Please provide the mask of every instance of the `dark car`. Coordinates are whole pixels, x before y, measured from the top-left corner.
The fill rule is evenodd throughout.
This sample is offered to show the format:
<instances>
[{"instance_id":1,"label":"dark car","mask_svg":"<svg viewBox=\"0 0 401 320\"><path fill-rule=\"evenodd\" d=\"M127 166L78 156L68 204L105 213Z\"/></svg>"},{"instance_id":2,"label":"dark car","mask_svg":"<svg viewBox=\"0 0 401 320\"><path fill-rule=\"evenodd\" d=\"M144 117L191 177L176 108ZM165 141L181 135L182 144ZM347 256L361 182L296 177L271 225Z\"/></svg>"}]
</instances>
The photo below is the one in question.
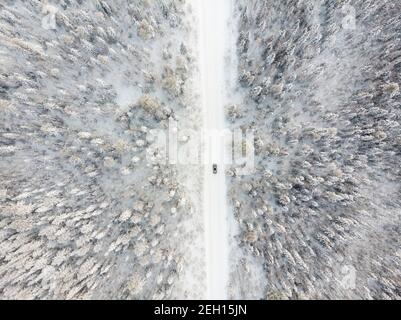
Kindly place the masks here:
<instances>
[{"instance_id":1,"label":"dark car","mask_svg":"<svg viewBox=\"0 0 401 320\"><path fill-rule=\"evenodd\" d=\"M213 174L217 174L217 164L213 164Z\"/></svg>"}]
</instances>

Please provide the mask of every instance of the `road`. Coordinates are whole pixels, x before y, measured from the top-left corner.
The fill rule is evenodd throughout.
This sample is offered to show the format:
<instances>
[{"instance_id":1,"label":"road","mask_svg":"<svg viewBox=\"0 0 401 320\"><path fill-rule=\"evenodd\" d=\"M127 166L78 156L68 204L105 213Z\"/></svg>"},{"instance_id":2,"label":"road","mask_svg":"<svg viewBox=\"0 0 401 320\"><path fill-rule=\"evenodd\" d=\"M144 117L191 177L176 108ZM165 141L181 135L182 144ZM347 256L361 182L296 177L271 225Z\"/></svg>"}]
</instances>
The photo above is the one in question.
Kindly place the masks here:
<instances>
[{"instance_id":1,"label":"road","mask_svg":"<svg viewBox=\"0 0 401 320\"><path fill-rule=\"evenodd\" d=\"M219 134L225 127L224 104L225 94L225 74L224 65L228 35L228 23L231 7L231 0L197 0L197 13L199 17L199 36L200 68L202 89L203 118L205 131L211 135L210 144L206 144L206 148L210 148L209 157L205 167L204 178L204 207L206 250L207 278L207 299L227 299L227 289L229 269L228 264L228 237L226 191L226 185L223 158L224 151L222 139ZM218 164L218 173L213 175L212 168L213 163Z\"/></svg>"}]
</instances>

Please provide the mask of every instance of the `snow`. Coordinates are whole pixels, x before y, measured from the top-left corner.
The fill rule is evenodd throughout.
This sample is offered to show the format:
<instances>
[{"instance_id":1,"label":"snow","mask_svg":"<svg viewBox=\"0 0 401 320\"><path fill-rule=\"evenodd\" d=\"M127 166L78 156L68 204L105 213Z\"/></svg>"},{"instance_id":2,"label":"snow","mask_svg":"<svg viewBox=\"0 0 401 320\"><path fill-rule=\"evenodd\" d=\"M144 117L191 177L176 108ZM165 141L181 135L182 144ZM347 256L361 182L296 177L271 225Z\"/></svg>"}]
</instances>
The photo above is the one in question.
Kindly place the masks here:
<instances>
[{"instance_id":1,"label":"snow","mask_svg":"<svg viewBox=\"0 0 401 320\"><path fill-rule=\"evenodd\" d=\"M225 57L227 52L229 35L230 31L228 25L231 7L231 1L198 0L196 9L199 16L199 46L202 98L204 117L204 129L211 139L205 146L211 150L203 150L209 155L205 162L204 179L204 207L205 229L207 276L207 299L227 299L228 271L228 233L227 218L228 212L226 200L226 186L224 164L224 149L222 133L226 127L224 115L224 108L226 93ZM218 166L218 173L213 175L212 166L215 162Z\"/></svg>"},{"instance_id":2,"label":"snow","mask_svg":"<svg viewBox=\"0 0 401 320\"><path fill-rule=\"evenodd\" d=\"M0 127L0 260L0 299L379 299L399 299L401 195L400 146L400 19L401 2L388 0L300 1L215 0L103 1L12 0L0 5ZM243 175L243 163L227 164L227 134L247 131L247 165L249 141L255 141L254 172ZM235 154L245 148L234 140ZM153 143L164 141L166 145L154 148ZM218 165L218 173L213 175L212 164ZM203 154L204 166L198 162Z\"/></svg>"}]
</instances>

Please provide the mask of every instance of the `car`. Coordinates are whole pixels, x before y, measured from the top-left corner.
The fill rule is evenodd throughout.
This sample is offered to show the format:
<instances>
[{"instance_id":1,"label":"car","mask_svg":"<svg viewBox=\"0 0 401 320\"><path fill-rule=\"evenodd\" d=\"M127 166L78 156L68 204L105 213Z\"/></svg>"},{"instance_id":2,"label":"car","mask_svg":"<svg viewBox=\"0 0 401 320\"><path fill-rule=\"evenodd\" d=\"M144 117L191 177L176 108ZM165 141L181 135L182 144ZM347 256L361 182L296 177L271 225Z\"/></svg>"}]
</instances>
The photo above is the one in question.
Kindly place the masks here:
<instances>
[{"instance_id":1,"label":"car","mask_svg":"<svg viewBox=\"0 0 401 320\"><path fill-rule=\"evenodd\" d=\"M213 168L212 166L213 170L213 174L217 174L217 164L213 164Z\"/></svg>"}]
</instances>

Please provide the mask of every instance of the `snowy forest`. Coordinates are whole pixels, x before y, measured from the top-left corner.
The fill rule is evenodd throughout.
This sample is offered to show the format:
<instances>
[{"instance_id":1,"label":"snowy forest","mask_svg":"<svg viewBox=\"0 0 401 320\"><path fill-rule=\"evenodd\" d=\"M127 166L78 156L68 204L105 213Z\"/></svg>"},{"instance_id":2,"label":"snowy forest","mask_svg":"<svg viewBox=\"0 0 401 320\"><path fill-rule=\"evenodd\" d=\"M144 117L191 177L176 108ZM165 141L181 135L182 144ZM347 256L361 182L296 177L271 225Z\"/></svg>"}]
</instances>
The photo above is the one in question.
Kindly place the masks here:
<instances>
[{"instance_id":1,"label":"snowy forest","mask_svg":"<svg viewBox=\"0 0 401 320\"><path fill-rule=\"evenodd\" d=\"M376 300L401 299L401 39L401 1L390 0L18 0L0 0L0 299L75 299L152 300L199 299L278 300L351 299ZM227 160L240 153L241 159Z\"/></svg>"}]
</instances>

